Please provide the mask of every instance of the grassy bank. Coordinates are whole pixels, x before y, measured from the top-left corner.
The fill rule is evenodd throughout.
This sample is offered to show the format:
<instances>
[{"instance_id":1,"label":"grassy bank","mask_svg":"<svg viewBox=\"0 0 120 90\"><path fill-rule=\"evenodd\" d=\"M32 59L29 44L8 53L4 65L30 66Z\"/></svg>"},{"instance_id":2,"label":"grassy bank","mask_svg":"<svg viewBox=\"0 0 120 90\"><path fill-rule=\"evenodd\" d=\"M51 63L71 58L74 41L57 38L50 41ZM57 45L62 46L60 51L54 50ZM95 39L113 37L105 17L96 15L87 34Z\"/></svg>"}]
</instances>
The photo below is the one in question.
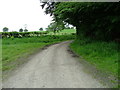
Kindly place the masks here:
<instances>
[{"instance_id":1,"label":"grassy bank","mask_svg":"<svg viewBox=\"0 0 120 90\"><path fill-rule=\"evenodd\" d=\"M120 52L118 52L118 44L117 44L114 42L110 42L98 41L82 40L77 40L72 43L71 44L71 49L79 55L81 56L86 60L92 64L94 64L95 65L97 69L101 70L101 71L109 73L115 76L116 78L118 75L118 54L120 54Z\"/></svg>"},{"instance_id":2,"label":"grassy bank","mask_svg":"<svg viewBox=\"0 0 120 90\"><path fill-rule=\"evenodd\" d=\"M18 62L23 62L19 60L23 60L20 58L24 58L23 59L29 55L35 52L39 49L45 47L43 46L47 45L63 41L68 40L74 39L74 36L72 35L66 35L58 36L60 35L54 36L56 35L52 36L48 35L47 36L33 37L16 38L4 38L2 41L2 65L3 63L2 68L3 72L4 71L12 69L16 67L16 64L18 64Z\"/></svg>"}]
</instances>

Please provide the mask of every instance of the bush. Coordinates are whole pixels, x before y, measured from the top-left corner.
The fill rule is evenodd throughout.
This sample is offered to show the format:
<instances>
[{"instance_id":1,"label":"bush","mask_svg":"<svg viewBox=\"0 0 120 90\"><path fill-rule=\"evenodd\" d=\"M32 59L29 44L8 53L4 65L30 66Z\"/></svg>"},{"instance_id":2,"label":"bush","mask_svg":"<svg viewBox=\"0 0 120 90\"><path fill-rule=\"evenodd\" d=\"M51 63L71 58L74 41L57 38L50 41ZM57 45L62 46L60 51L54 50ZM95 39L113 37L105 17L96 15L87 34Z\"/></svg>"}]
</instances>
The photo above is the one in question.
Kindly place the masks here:
<instances>
[{"instance_id":1,"label":"bush","mask_svg":"<svg viewBox=\"0 0 120 90\"><path fill-rule=\"evenodd\" d=\"M12 38L10 37L18 38L25 37L38 36L45 35L49 33L45 31L46 32L2 32L1 35L2 33L2 38Z\"/></svg>"}]
</instances>

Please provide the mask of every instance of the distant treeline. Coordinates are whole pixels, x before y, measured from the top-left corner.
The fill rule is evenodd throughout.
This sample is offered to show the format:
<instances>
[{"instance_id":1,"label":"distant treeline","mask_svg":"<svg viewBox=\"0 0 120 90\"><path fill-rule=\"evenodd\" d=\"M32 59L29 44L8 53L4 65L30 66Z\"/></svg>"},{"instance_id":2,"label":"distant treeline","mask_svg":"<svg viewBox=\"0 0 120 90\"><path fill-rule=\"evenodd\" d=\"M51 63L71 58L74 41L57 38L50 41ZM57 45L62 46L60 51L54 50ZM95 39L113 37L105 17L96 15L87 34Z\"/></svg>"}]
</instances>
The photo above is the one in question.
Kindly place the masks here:
<instances>
[{"instance_id":1,"label":"distant treeline","mask_svg":"<svg viewBox=\"0 0 120 90\"><path fill-rule=\"evenodd\" d=\"M38 36L45 35L49 33L46 31L44 32L1 32L0 34L2 38L20 38L25 37Z\"/></svg>"}]
</instances>

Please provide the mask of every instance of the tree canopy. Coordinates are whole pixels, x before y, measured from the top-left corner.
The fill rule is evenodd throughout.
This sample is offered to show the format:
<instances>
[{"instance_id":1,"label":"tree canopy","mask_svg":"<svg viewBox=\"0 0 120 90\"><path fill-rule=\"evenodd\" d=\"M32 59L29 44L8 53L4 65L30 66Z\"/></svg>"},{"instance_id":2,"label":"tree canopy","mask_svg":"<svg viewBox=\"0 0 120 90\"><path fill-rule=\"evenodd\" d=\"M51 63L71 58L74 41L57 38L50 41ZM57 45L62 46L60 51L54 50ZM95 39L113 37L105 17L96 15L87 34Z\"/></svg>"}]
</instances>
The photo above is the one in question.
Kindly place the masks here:
<instances>
[{"instance_id":1,"label":"tree canopy","mask_svg":"<svg viewBox=\"0 0 120 90\"><path fill-rule=\"evenodd\" d=\"M24 29L24 32L28 32L28 30L26 29Z\"/></svg>"},{"instance_id":2,"label":"tree canopy","mask_svg":"<svg viewBox=\"0 0 120 90\"><path fill-rule=\"evenodd\" d=\"M23 32L23 31L22 27L20 30L19 28L19 32Z\"/></svg>"},{"instance_id":3,"label":"tree canopy","mask_svg":"<svg viewBox=\"0 0 120 90\"><path fill-rule=\"evenodd\" d=\"M43 31L43 30L42 26L39 30L42 31Z\"/></svg>"},{"instance_id":4,"label":"tree canopy","mask_svg":"<svg viewBox=\"0 0 120 90\"><path fill-rule=\"evenodd\" d=\"M9 29L6 27L4 27L3 30L3 32L8 32Z\"/></svg>"},{"instance_id":5,"label":"tree canopy","mask_svg":"<svg viewBox=\"0 0 120 90\"><path fill-rule=\"evenodd\" d=\"M114 2L81 2L56 2L50 3L52 2L47 2L47 6L45 11L47 15L48 14L53 15L55 19L54 19L57 23L60 19L61 20L70 24L76 27L77 31L77 36L80 37L82 35L86 37L94 38L99 39L114 40L112 39L120 38L120 32L119 28L120 22L120 3ZM44 3L42 7L44 7L45 3Z\"/></svg>"},{"instance_id":6,"label":"tree canopy","mask_svg":"<svg viewBox=\"0 0 120 90\"><path fill-rule=\"evenodd\" d=\"M55 33L60 31L64 29L65 27L65 23L61 20L60 20L56 22L56 20L53 21L55 22L50 23L50 26L49 24L47 30L49 31L53 31Z\"/></svg>"}]
</instances>

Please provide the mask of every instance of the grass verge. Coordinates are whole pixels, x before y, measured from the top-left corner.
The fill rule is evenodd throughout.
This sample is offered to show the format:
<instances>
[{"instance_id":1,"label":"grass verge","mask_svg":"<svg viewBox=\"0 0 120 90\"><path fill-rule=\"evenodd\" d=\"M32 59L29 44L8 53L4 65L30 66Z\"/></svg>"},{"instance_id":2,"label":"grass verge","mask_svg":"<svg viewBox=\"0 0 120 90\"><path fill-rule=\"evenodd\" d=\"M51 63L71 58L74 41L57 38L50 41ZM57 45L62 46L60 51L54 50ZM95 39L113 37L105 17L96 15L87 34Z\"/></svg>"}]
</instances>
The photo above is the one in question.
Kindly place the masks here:
<instances>
[{"instance_id":1,"label":"grass verge","mask_svg":"<svg viewBox=\"0 0 120 90\"><path fill-rule=\"evenodd\" d=\"M77 55L82 56L83 60L84 59L93 65L99 70L103 72L107 73L117 78L118 78L118 56L120 53L118 50L118 44L114 42L110 42L98 41L92 41L85 39L83 40L76 40L72 43L71 43L70 47Z\"/></svg>"}]
</instances>

